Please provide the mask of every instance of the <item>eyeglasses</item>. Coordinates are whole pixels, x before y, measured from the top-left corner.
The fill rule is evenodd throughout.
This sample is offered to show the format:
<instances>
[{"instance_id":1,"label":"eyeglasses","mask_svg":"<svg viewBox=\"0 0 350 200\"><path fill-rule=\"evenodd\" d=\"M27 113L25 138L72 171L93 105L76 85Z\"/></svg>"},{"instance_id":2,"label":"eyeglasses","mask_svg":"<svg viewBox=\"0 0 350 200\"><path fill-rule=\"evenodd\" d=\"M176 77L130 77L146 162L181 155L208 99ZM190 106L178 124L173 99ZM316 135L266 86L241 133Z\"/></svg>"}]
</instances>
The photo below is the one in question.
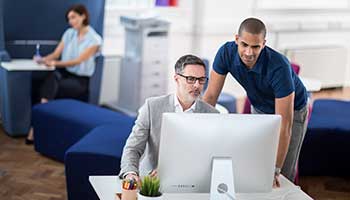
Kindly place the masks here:
<instances>
[{"instance_id":1,"label":"eyeglasses","mask_svg":"<svg viewBox=\"0 0 350 200\"><path fill-rule=\"evenodd\" d=\"M205 84L208 80L208 78L206 77L200 77L186 76L179 73L176 74L178 75L185 78L187 83L190 84L195 84L198 79L199 83L200 84Z\"/></svg>"}]
</instances>

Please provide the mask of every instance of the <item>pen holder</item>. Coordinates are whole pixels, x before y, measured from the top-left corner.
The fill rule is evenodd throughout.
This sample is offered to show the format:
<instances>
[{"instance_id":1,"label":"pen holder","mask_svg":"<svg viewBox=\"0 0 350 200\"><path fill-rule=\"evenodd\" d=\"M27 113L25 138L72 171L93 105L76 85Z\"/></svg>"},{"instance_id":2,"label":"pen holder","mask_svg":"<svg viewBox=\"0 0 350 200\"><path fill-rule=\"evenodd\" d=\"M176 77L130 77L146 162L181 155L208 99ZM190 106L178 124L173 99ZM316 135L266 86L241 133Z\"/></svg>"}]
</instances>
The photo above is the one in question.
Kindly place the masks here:
<instances>
[{"instance_id":1,"label":"pen holder","mask_svg":"<svg viewBox=\"0 0 350 200\"><path fill-rule=\"evenodd\" d=\"M151 197L145 196L139 193L137 193L137 200L163 200L163 196L162 195L157 197Z\"/></svg>"},{"instance_id":2,"label":"pen holder","mask_svg":"<svg viewBox=\"0 0 350 200\"><path fill-rule=\"evenodd\" d=\"M131 190L122 189L122 191L121 200L136 200L137 198L137 194L138 190L137 189Z\"/></svg>"}]
</instances>

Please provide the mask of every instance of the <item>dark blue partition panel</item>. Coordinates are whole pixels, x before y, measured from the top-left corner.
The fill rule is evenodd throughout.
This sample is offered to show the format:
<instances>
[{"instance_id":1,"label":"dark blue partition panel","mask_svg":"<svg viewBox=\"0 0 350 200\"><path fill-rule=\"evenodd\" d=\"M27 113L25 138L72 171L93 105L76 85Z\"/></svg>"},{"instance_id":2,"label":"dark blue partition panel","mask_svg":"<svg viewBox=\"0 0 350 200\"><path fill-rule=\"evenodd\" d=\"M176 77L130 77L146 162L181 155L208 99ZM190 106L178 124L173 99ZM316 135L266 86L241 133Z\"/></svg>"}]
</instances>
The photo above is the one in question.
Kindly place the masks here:
<instances>
[{"instance_id":1,"label":"dark blue partition panel","mask_svg":"<svg viewBox=\"0 0 350 200\"><path fill-rule=\"evenodd\" d=\"M66 20L65 15L67 10L71 5L79 3L84 4L88 9L90 16L90 24L102 37L103 33L104 5L104 0L59 0L55 1L45 0L1 0L3 3L3 13L6 48L12 58L32 58L35 51L36 42L41 44L41 53L44 55L52 52L61 38L63 33L69 26Z\"/></svg>"},{"instance_id":2,"label":"dark blue partition panel","mask_svg":"<svg viewBox=\"0 0 350 200\"><path fill-rule=\"evenodd\" d=\"M0 61L9 61L10 59L10 58L6 50L5 49L4 33L3 26L3 0L0 0Z\"/></svg>"}]
</instances>

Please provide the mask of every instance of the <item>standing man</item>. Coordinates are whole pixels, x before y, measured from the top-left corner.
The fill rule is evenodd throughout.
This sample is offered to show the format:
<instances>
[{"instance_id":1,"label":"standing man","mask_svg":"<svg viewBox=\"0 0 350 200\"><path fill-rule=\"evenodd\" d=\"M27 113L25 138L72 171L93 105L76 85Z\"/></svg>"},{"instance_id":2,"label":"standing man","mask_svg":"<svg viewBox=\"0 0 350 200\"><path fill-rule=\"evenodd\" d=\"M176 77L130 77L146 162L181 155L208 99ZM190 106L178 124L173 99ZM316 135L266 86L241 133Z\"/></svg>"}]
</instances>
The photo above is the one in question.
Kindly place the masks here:
<instances>
[{"instance_id":1,"label":"standing man","mask_svg":"<svg viewBox=\"0 0 350 200\"><path fill-rule=\"evenodd\" d=\"M294 72L287 58L269 47L265 45L266 28L263 22L255 18L248 18L241 23L238 33L235 37L235 41L225 43L217 52L213 65L213 69L210 74L210 80L208 88L204 96L204 100L214 106L222 89L227 74L229 73L243 86L252 105L252 113L259 114L277 114L281 115L282 119L275 172L274 187L280 187L279 176L281 172L285 176L290 180L294 182L296 170L296 164L306 130L307 122L307 93L303 84Z\"/></svg>"},{"instance_id":2,"label":"standing man","mask_svg":"<svg viewBox=\"0 0 350 200\"><path fill-rule=\"evenodd\" d=\"M175 65L174 81L176 82L176 93L158 97L154 97L147 99L144 105L140 108L138 117L124 148L121 163L121 170L119 175L124 178L139 180L139 174L143 175L150 172L151 175L155 175L158 163L160 135L162 118L162 114L167 112L186 113L219 113L215 108L199 99L204 85L208 79L205 75L205 65L201 59L192 55L185 55L178 59Z\"/></svg>"}]
</instances>

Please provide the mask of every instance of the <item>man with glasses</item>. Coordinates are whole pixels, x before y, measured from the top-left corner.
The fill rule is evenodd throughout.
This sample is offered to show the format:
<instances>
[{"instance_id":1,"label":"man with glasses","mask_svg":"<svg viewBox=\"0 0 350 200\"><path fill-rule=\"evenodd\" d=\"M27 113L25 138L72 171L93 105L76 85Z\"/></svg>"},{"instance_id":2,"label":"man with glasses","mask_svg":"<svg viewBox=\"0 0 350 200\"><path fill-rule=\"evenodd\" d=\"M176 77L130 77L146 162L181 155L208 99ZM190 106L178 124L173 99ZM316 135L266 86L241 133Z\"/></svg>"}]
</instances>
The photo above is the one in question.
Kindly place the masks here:
<instances>
[{"instance_id":1,"label":"man with glasses","mask_svg":"<svg viewBox=\"0 0 350 200\"><path fill-rule=\"evenodd\" d=\"M167 112L188 113L219 113L216 109L210 105L200 100L200 98L204 85L208 79L205 75L205 65L201 59L193 55L185 55L178 59L175 65L174 81L176 82L176 93L163 96L148 98L145 103L140 109L137 119L130 135L123 150L123 153L121 161L121 170L119 174L121 178L134 179L139 181L139 174L144 175L149 173L153 176L156 175L156 171L158 159L162 114Z\"/></svg>"}]
</instances>

